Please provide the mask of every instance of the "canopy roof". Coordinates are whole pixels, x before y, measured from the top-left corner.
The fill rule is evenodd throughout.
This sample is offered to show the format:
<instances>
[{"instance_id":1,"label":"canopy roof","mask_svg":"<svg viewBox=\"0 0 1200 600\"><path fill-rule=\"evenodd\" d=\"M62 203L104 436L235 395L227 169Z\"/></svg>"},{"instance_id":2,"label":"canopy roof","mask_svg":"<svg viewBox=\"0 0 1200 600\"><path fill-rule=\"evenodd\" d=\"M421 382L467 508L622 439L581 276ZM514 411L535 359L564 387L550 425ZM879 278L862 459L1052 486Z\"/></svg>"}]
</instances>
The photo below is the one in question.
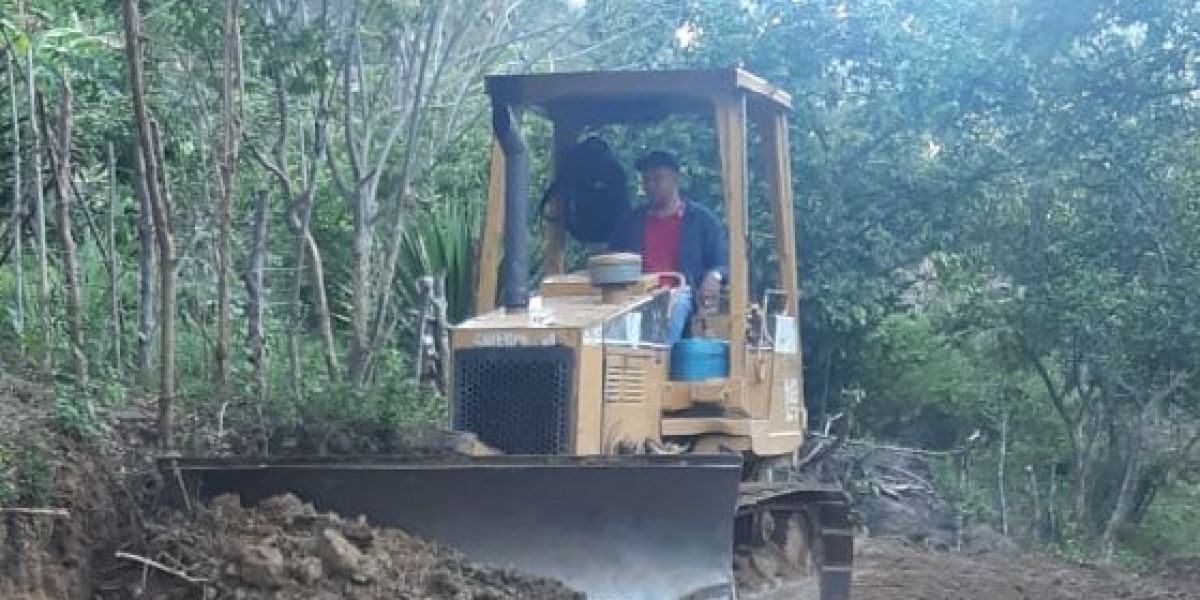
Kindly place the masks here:
<instances>
[{"instance_id":1,"label":"canopy roof","mask_svg":"<svg viewBox=\"0 0 1200 600\"><path fill-rule=\"evenodd\" d=\"M688 113L710 113L717 98L744 95L751 111L772 113L792 109L789 95L749 72L737 68L717 70L605 71L490 76L486 78L486 89L493 101L531 109L553 120L566 120L585 125L613 124L657 121L671 114Z\"/></svg>"}]
</instances>

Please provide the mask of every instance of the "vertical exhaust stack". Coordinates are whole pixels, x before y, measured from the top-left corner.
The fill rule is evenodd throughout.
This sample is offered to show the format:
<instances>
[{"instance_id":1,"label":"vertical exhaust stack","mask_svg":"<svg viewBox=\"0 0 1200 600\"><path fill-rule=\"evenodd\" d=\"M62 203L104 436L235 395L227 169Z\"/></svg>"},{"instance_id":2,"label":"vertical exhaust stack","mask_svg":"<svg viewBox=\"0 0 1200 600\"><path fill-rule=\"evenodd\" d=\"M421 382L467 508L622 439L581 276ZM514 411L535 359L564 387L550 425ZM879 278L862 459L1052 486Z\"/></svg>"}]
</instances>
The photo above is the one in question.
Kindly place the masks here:
<instances>
[{"instance_id":1,"label":"vertical exhaust stack","mask_svg":"<svg viewBox=\"0 0 1200 600\"><path fill-rule=\"evenodd\" d=\"M527 203L529 170L528 153L519 131L510 105L502 101L492 100L492 122L494 135L504 155L504 200L505 208L504 255L502 271L502 288L500 302L504 308L521 310L527 308L529 302L528 279L528 228Z\"/></svg>"}]
</instances>

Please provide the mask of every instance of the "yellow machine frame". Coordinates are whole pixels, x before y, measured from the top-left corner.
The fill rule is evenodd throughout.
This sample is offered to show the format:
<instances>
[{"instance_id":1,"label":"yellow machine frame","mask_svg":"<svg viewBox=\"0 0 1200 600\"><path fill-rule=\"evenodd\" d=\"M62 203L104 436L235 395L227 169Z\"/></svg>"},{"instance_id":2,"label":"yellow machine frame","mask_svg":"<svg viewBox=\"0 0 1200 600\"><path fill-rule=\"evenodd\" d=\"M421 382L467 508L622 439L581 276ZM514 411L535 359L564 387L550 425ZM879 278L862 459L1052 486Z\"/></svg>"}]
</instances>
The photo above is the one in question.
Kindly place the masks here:
<instances>
[{"instance_id":1,"label":"yellow machine frame","mask_svg":"<svg viewBox=\"0 0 1200 600\"><path fill-rule=\"evenodd\" d=\"M528 310L496 309L505 212L505 156L498 141L493 144L488 202L480 247L477 316L453 329L451 345L454 350L497 344L525 345L554 344L573 348L576 369L570 422L573 429L569 453L580 455L610 454L674 439L686 440L691 451L745 450L762 457L791 454L802 442L805 418L798 321L797 272L787 129L790 96L744 70L732 69L711 71L608 72L489 77L486 87L494 105L509 105L517 121L529 109L547 118L553 127L552 162L586 127L643 120L673 114L712 115L720 154L724 218L729 240L728 311L714 320L724 325L713 328L730 343L729 377L696 383L668 381L669 349L660 346L607 344L598 330L661 293L652 289L652 278L628 291L618 303L608 303L583 275L563 273L565 236L561 224L550 220L542 283L537 292L543 321L531 320ZM747 247L748 127L752 122L760 133L762 164L774 226L774 244L778 263L779 311L761 318L758 332L737 324L749 324L752 310Z\"/></svg>"}]
</instances>

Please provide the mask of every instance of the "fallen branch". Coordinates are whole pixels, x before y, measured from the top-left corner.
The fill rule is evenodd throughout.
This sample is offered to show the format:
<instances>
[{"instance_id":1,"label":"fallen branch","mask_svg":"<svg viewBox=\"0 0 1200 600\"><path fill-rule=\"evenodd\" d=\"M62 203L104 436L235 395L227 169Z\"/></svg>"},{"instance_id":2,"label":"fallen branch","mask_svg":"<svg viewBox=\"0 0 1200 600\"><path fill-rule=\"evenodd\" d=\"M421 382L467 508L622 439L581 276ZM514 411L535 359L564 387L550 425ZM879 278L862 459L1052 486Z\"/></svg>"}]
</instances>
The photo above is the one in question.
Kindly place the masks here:
<instances>
[{"instance_id":1,"label":"fallen branch","mask_svg":"<svg viewBox=\"0 0 1200 600\"><path fill-rule=\"evenodd\" d=\"M27 508L11 507L9 508L0 508L0 514L20 514L27 515L50 516L69 518L71 513L65 509L39 508Z\"/></svg>"},{"instance_id":2,"label":"fallen branch","mask_svg":"<svg viewBox=\"0 0 1200 600\"><path fill-rule=\"evenodd\" d=\"M889 487L880 481L871 481L872 485L879 493L892 499L897 501L901 500L899 492Z\"/></svg>"},{"instance_id":3,"label":"fallen branch","mask_svg":"<svg viewBox=\"0 0 1200 600\"><path fill-rule=\"evenodd\" d=\"M823 440L820 442L797 463L797 469L802 469L807 467L812 464L815 464L827 454L831 444Z\"/></svg>"},{"instance_id":4,"label":"fallen branch","mask_svg":"<svg viewBox=\"0 0 1200 600\"><path fill-rule=\"evenodd\" d=\"M154 568L162 572L176 577L193 584L200 584L205 583L209 580L202 578L194 577L180 570L169 567L151 559L118 550L115 554L117 558L129 560Z\"/></svg>"},{"instance_id":5,"label":"fallen branch","mask_svg":"<svg viewBox=\"0 0 1200 600\"><path fill-rule=\"evenodd\" d=\"M902 468L888 465L879 465L880 468L892 471L900 475L917 482L930 491L934 491L935 487L928 481L912 472Z\"/></svg>"},{"instance_id":6,"label":"fallen branch","mask_svg":"<svg viewBox=\"0 0 1200 600\"><path fill-rule=\"evenodd\" d=\"M844 432L835 438L831 433L833 424L844 417L846 413L838 413L826 419L823 429L823 434L811 433L815 436L823 439L797 463L797 469L803 469L820 462L828 455L839 449L848 434ZM834 440L831 444L828 440Z\"/></svg>"},{"instance_id":7,"label":"fallen branch","mask_svg":"<svg viewBox=\"0 0 1200 600\"><path fill-rule=\"evenodd\" d=\"M939 451L910 448L889 445L877 444L860 440L846 439L845 443L850 445L870 448L873 450L880 450L898 453L905 453L915 455L941 457L962 455L966 450L965 446L947 451ZM820 439L835 440L839 438L815 432L808 432L808 436Z\"/></svg>"},{"instance_id":8,"label":"fallen branch","mask_svg":"<svg viewBox=\"0 0 1200 600\"><path fill-rule=\"evenodd\" d=\"M175 481L179 489L180 496L184 503L187 512L191 514L193 507L188 493L188 489L185 483L178 465L175 461L173 461L171 466Z\"/></svg>"}]
</instances>

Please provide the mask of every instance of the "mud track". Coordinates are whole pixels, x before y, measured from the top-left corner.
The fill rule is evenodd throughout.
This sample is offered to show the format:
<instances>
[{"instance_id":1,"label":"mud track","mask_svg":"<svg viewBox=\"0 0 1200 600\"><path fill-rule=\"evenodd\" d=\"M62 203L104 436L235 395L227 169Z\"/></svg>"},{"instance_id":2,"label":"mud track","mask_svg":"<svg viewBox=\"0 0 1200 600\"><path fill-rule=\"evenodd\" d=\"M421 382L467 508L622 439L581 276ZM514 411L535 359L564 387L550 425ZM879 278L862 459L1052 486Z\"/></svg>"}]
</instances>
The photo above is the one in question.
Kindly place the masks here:
<instances>
[{"instance_id":1,"label":"mud track","mask_svg":"<svg viewBox=\"0 0 1200 600\"><path fill-rule=\"evenodd\" d=\"M857 600L1109 600L1118 599L1145 600L1200 600L1200 558L1168 560L1159 570L1140 576L1104 567L1071 564L1040 555L962 554L936 551L900 541L887 539L858 540L852 599ZM798 586L791 586L771 593L754 596L751 600L816 599L811 590Z\"/></svg>"}]
</instances>

